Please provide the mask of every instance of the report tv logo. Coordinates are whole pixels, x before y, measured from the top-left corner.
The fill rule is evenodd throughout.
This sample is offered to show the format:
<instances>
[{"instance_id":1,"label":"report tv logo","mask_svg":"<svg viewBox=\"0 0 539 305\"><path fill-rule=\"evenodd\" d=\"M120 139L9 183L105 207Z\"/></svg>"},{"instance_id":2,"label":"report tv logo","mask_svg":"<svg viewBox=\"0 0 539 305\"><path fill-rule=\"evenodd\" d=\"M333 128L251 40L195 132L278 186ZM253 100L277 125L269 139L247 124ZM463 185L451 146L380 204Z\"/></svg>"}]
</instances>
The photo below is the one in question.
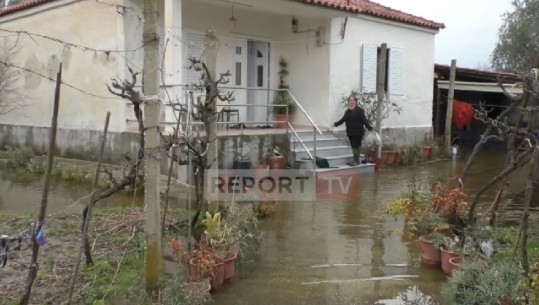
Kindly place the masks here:
<instances>
[{"instance_id":1,"label":"report tv logo","mask_svg":"<svg viewBox=\"0 0 539 305\"><path fill-rule=\"evenodd\" d=\"M359 198L360 190L360 173L348 170L321 172L317 173L307 170L285 169L263 169L231 170L206 170L205 175L205 196L206 200L225 201L264 201L269 199L277 201L312 201L351 200Z\"/></svg>"}]
</instances>

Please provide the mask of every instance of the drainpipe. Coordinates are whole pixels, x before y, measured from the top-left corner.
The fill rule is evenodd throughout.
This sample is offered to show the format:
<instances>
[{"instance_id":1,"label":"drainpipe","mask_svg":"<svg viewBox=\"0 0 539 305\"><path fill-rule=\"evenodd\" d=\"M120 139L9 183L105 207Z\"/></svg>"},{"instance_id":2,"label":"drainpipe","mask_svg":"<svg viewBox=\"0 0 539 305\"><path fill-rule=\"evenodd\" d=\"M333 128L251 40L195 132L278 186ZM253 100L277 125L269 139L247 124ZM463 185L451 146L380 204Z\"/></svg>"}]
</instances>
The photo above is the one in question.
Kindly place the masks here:
<instances>
[{"instance_id":1,"label":"drainpipe","mask_svg":"<svg viewBox=\"0 0 539 305\"><path fill-rule=\"evenodd\" d=\"M387 44L383 43L380 48L378 56L377 67L377 98L378 100L376 116L376 130L382 138L382 118L383 106L385 95L386 64L387 62ZM381 153L382 147L380 143L377 150L377 162L380 162L381 158Z\"/></svg>"}]
</instances>

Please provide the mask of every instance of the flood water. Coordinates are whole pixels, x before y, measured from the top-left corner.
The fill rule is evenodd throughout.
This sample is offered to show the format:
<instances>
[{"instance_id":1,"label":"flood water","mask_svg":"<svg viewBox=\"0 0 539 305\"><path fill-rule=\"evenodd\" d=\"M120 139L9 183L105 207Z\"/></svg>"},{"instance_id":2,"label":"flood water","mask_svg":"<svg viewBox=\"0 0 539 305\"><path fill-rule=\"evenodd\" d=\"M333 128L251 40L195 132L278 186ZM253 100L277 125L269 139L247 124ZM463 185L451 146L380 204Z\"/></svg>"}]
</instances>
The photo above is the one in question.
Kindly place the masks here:
<instances>
[{"instance_id":1,"label":"flood water","mask_svg":"<svg viewBox=\"0 0 539 305\"><path fill-rule=\"evenodd\" d=\"M275 304L288 305L313 304L440 304L440 286L446 280L442 271L421 266L418 243L403 236L402 232L404 224L402 220L397 221L386 212L390 202L409 187L410 180L444 181L456 186L454 178L463 168L465 160L438 162L421 166L388 168L376 173L362 176L362 189L359 200L344 202L277 202L275 211L270 219L263 220L261 226L265 235L259 259L240 268L239 279L233 285L225 285L221 291L214 295L215 304L247 304L266 305ZM496 153L483 153L478 163L471 168L464 190L472 194L501 169L505 157ZM512 181L515 191L523 188L525 175L521 173L516 175ZM493 198L492 192L483 199L484 205ZM406 298L416 303L405 303Z\"/></svg>"},{"instance_id":2,"label":"flood water","mask_svg":"<svg viewBox=\"0 0 539 305\"><path fill-rule=\"evenodd\" d=\"M419 245L402 234L404 224L402 219L396 220L387 214L387 208L391 201L408 189L409 183L414 180L435 182L440 181L456 186L455 178L461 171L465 162L464 158L456 161L442 161L416 166L383 168L379 173L362 175L360 199L352 201L310 202L277 202L274 212L270 218L261 220L260 226L264 234L259 256L255 261L239 266L238 275L235 283L225 285L214 297L214 304L298 305L305 304L408 304L404 300L416 301L412 304L440 304L440 286L446 280L441 270L422 267L420 260ZM37 210L41 194L39 183L23 186L0 180L0 211L5 210L16 213L24 213ZM501 169L504 159L502 154L483 152L471 169L465 184L465 192L472 194ZM90 192L84 189L61 186L52 188L49 200L49 211L55 214L68 208L81 209L74 202ZM525 182L525 172L521 171L512 178L510 192L515 193L523 189ZM118 196L103 204L133 204L133 198L126 196ZM518 219L519 212L504 213L499 216L502 222L510 223ZM493 192L489 192L482 200L482 209L493 199ZM533 212L530 222L537 223L539 212ZM506 199L506 206L510 206L511 199Z\"/></svg>"}]
</instances>

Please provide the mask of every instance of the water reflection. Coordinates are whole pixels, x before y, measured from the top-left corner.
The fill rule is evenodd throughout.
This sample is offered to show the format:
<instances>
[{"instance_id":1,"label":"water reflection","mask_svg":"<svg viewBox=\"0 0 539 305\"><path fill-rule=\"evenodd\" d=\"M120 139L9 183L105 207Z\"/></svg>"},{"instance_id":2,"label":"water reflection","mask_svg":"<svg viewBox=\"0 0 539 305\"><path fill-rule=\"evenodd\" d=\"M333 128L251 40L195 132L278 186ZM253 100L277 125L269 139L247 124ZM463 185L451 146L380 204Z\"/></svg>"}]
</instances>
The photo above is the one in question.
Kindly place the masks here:
<instances>
[{"instance_id":1,"label":"water reflection","mask_svg":"<svg viewBox=\"0 0 539 305\"><path fill-rule=\"evenodd\" d=\"M277 202L274 215L260 223L265 237L260 249L260 256L254 261L240 267L238 271L239 277L234 284L225 285L215 297L215 304L255 304L259 305L280 304L286 305L309 304L403 304L407 299L419 302L413 304L440 304L440 286L446 280L441 270L428 269L421 265L417 241L402 235L404 224L402 219L396 220L386 213L389 203L407 189L411 180L441 181L456 186L455 178L464 166L464 160L433 163L421 166L386 168L375 174L361 175L359 200L304 202ZM36 211L41 192L39 182L32 185L14 185L5 181L0 181L0 210L23 213ZM471 168L465 184L465 191L472 195L491 177L501 169L504 160L501 154L483 152L477 163ZM89 193L87 189L57 185L51 192L49 203L51 213L65 209L78 199ZM121 205L142 204L142 198L126 194L119 194L100 204L105 205ZM524 189L525 173L518 173L511 177L510 193ZM180 191L173 194L172 204L184 205L186 195ZM489 192L480 200L483 206L489 205L494 192ZM504 202L505 207L511 207L511 198ZM531 218L531 222L537 222L537 211ZM519 214L513 213L514 220Z\"/></svg>"},{"instance_id":2,"label":"water reflection","mask_svg":"<svg viewBox=\"0 0 539 305\"><path fill-rule=\"evenodd\" d=\"M457 174L462 170L465 160L432 163L427 165L402 168L387 168L376 174L361 175L360 200L305 202L281 202L277 204L276 213L269 219L263 221L261 225L266 235L260 258L253 264L240 268L239 280L214 296L216 304L360 304L405 304L407 300L412 304L440 304L440 288L446 277L441 270L422 267L417 242L402 235L403 220L396 221L386 213L388 204L408 187L411 180L422 180L432 182L441 181L455 187ZM503 166L503 158L500 154L485 152L471 169L465 187L465 192L474 193ZM512 179L511 191L518 189L523 175L516 174ZM483 205L490 203L493 193L489 192L481 200Z\"/></svg>"}]
</instances>

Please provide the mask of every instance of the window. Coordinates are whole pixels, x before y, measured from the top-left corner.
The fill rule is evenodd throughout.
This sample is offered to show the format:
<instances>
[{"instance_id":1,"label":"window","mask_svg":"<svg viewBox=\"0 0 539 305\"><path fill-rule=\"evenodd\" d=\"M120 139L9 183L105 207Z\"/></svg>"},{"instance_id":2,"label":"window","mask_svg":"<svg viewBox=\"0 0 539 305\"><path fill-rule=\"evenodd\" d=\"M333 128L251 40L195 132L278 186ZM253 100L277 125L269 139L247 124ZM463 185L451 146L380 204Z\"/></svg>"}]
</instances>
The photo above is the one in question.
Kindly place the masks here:
<instances>
[{"instance_id":1,"label":"window","mask_svg":"<svg viewBox=\"0 0 539 305\"><path fill-rule=\"evenodd\" d=\"M183 84L198 84L200 81L200 73L192 69L189 69L190 63L189 58L193 57L204 60L205 37L202 33L184 32L184 38L188 43L186 48L184 48L184 52L187 54L184 56L185 60L183 71Z\"/></svg>"},{"instance_id":2,"label":"window","mask_svg":"<svg viewBox=\"0 0 539 305\"><path fill-rule=\"evenodd\" d=\"M235 65L235 85L237 86L241 86L241 78L242 80L241 71L241 62L236 62Z\"/></svg>"},{"instance_id":3,"label":"window","mask_svg":"<svg viewBox=\"0 0 539 305\"><path fill-rule=\"evenodd\" d=\"M384 91L392 95L404 95L404 77L403 73L404 69L404 50L396 47L388 47L387 51L386 74ZM364 44L362 48L361 73L361 87L363 92L371 93L376 92L377 86L377 63L380 59L382 55L380 52L381 48L374 45Z\"/></svg>"}]
</instances>

